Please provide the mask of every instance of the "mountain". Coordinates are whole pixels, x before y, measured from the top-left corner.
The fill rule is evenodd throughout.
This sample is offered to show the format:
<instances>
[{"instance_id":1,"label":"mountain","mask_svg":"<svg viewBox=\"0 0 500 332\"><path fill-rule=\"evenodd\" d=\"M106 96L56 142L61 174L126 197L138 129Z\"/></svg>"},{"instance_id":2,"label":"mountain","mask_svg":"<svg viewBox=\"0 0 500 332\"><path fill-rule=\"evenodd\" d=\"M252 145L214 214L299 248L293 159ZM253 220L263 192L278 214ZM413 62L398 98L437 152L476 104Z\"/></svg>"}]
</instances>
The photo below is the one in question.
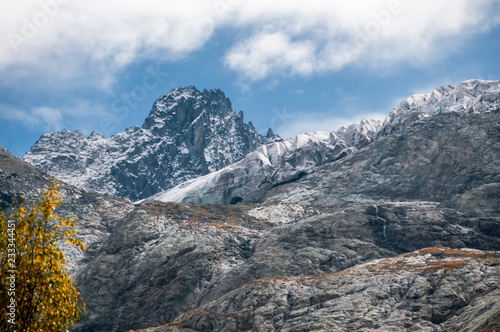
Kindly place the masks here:
<instances>
[{"instance_id":1,"label":"mountain","mask_svg":"<svg viewBox=\"0 0 500 332\"><path fill-rule=\"evenodd\" d=\"M261 146L242 160L211 174L195 179L145 201L117 223L92 260L78 275L77 284L87 304L88 313L74 331L208 331L444 331L497 331L500 327L500 109L497 105L500 82L468 81L456 86L436 89L444 93L421 98L422 103L404 102L392 110L383 124L367 121L330 133L303 134L293 139ZM175 200L180 202L159 202L154 199Z\"/></svg>"},{"instance_id":2,"label":"mountain","mask_svg":"<svg viewBox=\"0 0 500 332\"><path fill-rule=\"evenodd\" d=\"M234 204L244 200L248 202L258 202L263 200L266 195L272 188L297 180L313 171L316 167L341 158L350 153L353 149L333 133L320 132L309 134L301 134L294 138L261 146L240 161L221 170L214 172L202 177L185 182L170 190L153 196L137 203L143 204L157 200L166 202L171 201L198 203Z\"/></svg>"},{"instance_id":3,"label":"mountain","mask_svg":"<svg viewBox=\"0 0 500 332\"><path fill-rule=\"evenodd\" d=\"M72 218L80 224L75 228L78 237L88 249L85 253L65 243L60 243L68 263L69 272L75 279L78 274L92 259L100 246L110 234L116 223L133 210L133 205L130 201L81 189L61 182L62 198L63 202L56 212L63 218ZM0 147L0 208L7 213L13 212L19 203L23 202L28 205L35 199L39 198L42 194L54 181L48 174L34 167Z\"/></svg>"},{"instance_id":4,"label":"mountain","mask_svg":"<svg viewBox=\"0 0 500 332\"><path fill-rule=\"evenodd\" d=\"M375 120L367 120L362 118L359 124L352 124L348 126L344 126L338 129L335 133L338 137L345 141L348 145L359 149L367 145L373 141L378 133L382 125L381 121Z\"/></svg>"},{"instance_id":5,"label":"mountain","mask_svg":"<svg viewBox=\"0 0 500 332\"><path fill-rule=\"evenodd\" d=\"M409 107L408 100L414 101L417 97L411 97L390 112L374 142L366 147L336 163L327 164L309 177L304 177L291 188L276 188L275 195L269 202L283 202L322 205L337 206L349 203L384 200L418 200L442 202L467 193L475 189L487 188L489 184L500 183L499 161L500 149L500 126L500 81L467 81L455 87L448 86L437 89L426 98L422 97L423 103L414 103ZM439 95L436 91L449 91Z\"/></svg>"},{"instance_id":6,"label":"mountain","mask_svg":"<svg viewBox=\"0 0 500 332\"><path fill-rule=\"evenodd\" d=\"M76 331L126 331L172 323L172 330L184 328L195 331L260 331L264 327L269 331L292 330L331 331L336 324L339 330L348 330L358 325L362 332L378 325L400 331L409 327L412 322L434 332L452 319L467 321L475 317L475 313L459 316L460 311L473 309L477 312L500 299L499 253L488 250L500 250L498 235L479 225L494 217L482 218L467 217L467 210L458 211L429 203L387 202L383 205L361 204L340 209L318 208L311 209L298 205L228 205L161 203L157 202L138 207L120 223L93 260L78 277L78 285L87 305L88 313ZM483 315L491 318L500 313L500 307L490 307ZM435 246L456 248L452 249L422 249ZM476 250L455 250L470 246ZM500 215L496 214L497 231ZM396 256L417 251L406 256Z\"/></svg>"},{"instance_id":7,"label":"mountain","mask_svg":"<svg viewBox=\"0 0 500 332\"><path fill-rule=\"evenodd\" d=\"M259 146L279 138L270 131L268 137L257 134L251 122L245 125L242 112L235 113L228 98L219 90L199 91L193 87L174 89L174 90L156 100L150 113L142 127L130 128L109 138L93 133L89 137L85 137L78 131L64 131L44 134L23 159L31 164L48 172L53 176L75 186L125 198L135 201L152 195L190 179L212 172L234 163Z\"/></svg>"},{"instance_id":8,"label":"mountain","mask_svg":"<svg viewBox=\"0 0 500 332\"><path fill-rule=\"evenodd\" d=\"M392 110L383 123L365 120L331 133L300 135L293 139L264 146L238 163L222 169L215 173L198 178L144 200L148 202L154 200L190 203L195 202L214 202L226 204L236 197L237 201L326 205L339 206L347 202L363 202L389 198L441 201L485 184L500 182L498 167L499 143L495 136L498 131L500 100L500 81L465 81L459 85L441 87L426 95L416 95L408 98ZM289 174L285 181L274 181L273 174ZM277 147L278 144L291 146L287 149ZM261 164L273 166L264 169ZM293 179L296 183L290 184Z\"/></svg>"},{"instance_id":9,"label":"mountain","mask_svg":"<svg viewBox=\"0 0 500 332\"><path fill-rule=\"evenodd\" d=\"M63 216L77 215L80 225L76 232L93 251L84 253L65 249L71 264L70 271L87 306L86 315L72 330L76 332L109 331L287 331L497 331L500 327L500 133L499 81L467 81L459 85L442 87L427 95L412 96L394 108L383 123L365 120L329 133L308 133L281 142L269 132L272 142L258 147L242 159L217 171L186 182L135 205L127 200L63 184L64 202L59 211ZM11 202L34 199L51 181L47 174L0 148L0 195L4 209L13 209ZM84 141L78 133L64 132L71 140L58 160L70 170L76 147L83 142L104 146L114 139L117 154L129 149L117 139L129 132L147 132L161 138L174 118L167 112L146 123L145 128L131 129L107 139L94 133ZM82 144L81 150L92 150Z\"/></svg>"},{"instance_id":10,"label":"mountain","mask_svg":"<svg viewBox=\"0 0 500 332\"><path fill-rule=\"evenodd\" d=\"M410 97L403 101L389 113L384 122L383 127L380 131L379 135L384 135L399 129L403 129L409 122L437 114L448 113L471 113L484 114L500 108L500 83L496 81L471 80L463 82L457 86L449 85L438 87L429 94L418 94Z\"/></svg>"}]
</instances>

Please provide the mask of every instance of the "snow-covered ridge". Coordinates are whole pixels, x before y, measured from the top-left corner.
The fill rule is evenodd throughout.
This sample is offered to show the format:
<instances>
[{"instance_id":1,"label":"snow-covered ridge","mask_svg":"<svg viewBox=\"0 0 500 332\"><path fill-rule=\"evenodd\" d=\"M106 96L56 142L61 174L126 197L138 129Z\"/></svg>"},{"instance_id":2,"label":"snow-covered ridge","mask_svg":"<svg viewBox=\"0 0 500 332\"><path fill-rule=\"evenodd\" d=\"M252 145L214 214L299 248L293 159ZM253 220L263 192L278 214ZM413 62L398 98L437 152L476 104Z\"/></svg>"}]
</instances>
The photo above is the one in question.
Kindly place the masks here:
<instances>
[{"instance_id":1,"label":"snow-covered ridge","mask_svg":"<svg viewBox=\"0 0 500 332\"><path fill-rule=\"evenodd\" d=\"M447 85L436 88L430 94L416 94L404 100L390 111L385 120L380 131L382 135L388 134L402 127L405 123L442 113L457 112L462 112L482 113L489 112L500 107L500 81L469 80L457 85Z\"/></svg>"},{"instance_id":2,"label":"snow-covered ridge","mask_svg":"<svg viewBox=\"0 0 500 332\"><path fill-rule=\"evenodd\" d=\"M165 202L195 202L228 204L244 200L248 202L257 201L263 198L267 191L280 184L292 181L310 173L318 166L343 157L369 144L379 136L389 134L418 119L448 112L462 112L484 113L500 107L500 81L469 80L456 86L448 85L437 88L429 94L419 94L411 96L403 101L389 113L383 124L379 121L362 119L360 123L347 126L330 133L324 132L299 135L292 139L262 146L242 160L218 171L181 184L167 191L137 202L141 204L157 200Z\"/></svg>"},{"instance_id":3,"label":"snow-covered ridge","mask_svg":"<svg viewBox=\"0 0 500 332\"><path fill-rule=\"evenodd\" d=\"M87 138L79 132L63 131L44 135L24 158L28 162L47 171L52 175L73 185L136 200L145 198L184 182L231 165L228 169L200 179L207 182L199 187L201 182L191 181L177 188L179 194L172 191L158 195L163 200L229 203L239 199L255 200L254 195L261 196L265 188L269 189L278 184L293 180L311 172L313 168L362 148L381 136L386 135L410 125L415 120L447 112L485 113L500 107L500 81L469 80L455 86L449 85L440 87L428 94L414 95L404 100L389 113L382 125L379 121L362 119L360 123L341 128L331 133L304 134L283 142L276 137L264 137L258 134L251 123L245 124L242 113L236 113L222 91L214 90L201 92L192 87L175 89L157 100L142 127L130 128L107 139L94 132ZM251 154L244 164L232 165L263 144L274 143L260 148ZM219 186L220 193L213 193L209 186ZM241 185L257 185L253 187L240 188L237 184L238 180ZM249 179L252 175L260 179Z\"/></svg>"},{"instance_id":4,"label":"snow-covered ridge","mask_svg":"<svg viewBox=\"0 0 500 332\"><path fill-rule=\"evenodd\" d=\"M373 141L377 135L382 125L382 123L378 120L367 120L362 118L359 124L354 123L348 126L344 126L338 129L335 133L338 137L344 140L348 145L359 149Z\"/></svg>"},{"instance_id":5,"label":"snow-covered ridge","mask_svg":"<svg viewBox=\"0 0 500 332\"><path fill-rule=\"evenodd\" d=\"M242 112L236 113L232 108L230 102L220 90L200 91L193 87L187 87L173 90L169 93L157 99L142 127L132 127L107 139L94 131L89 137L85 137L78 131L62 131L43 135L40 139L24 157L24 160L47 171L53 176L72 185L134 200L144 198L188 180L217 170L239 160L259 146L271 141L257 133L251 123L245 125Z\"/></svg>"},{"instance_id":6,"label":"snow-covered ridge","mask_svg":"<svg viewBox=\"0 0 500 332\"><path fill-rule=\"evenodd\" d=\"M169 190L140 201L136 204L142 204L154 201L204 203L232 204L243 200L247 202L258 201L263 198L269 190L278 185L298 179L312 172L316 167L343 157L352 152L354 148L350 147L332 132L316 132L318 133L300 134L294 138L261 146L240 161L210 174L183 183Z\"/></svg>"}]
</instances>

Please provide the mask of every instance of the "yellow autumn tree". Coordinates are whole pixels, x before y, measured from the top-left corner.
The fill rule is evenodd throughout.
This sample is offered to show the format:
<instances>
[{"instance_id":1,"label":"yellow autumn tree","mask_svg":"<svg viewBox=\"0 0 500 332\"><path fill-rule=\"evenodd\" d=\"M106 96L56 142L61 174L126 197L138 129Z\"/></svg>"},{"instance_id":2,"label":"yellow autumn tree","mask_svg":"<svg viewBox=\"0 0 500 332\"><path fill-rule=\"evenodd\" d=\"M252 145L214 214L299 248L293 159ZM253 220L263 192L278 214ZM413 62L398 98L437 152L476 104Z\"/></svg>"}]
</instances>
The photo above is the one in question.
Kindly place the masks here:
<instances>
[{"instance_id":1,"label":"yellow autumn tree","mask_svg":"<svg viewBox=\"0 0 500 332\"><path fill-rule=\"evenodd\" d=\"M85 309L71 277L67 274L65 266L66 260L58 244L65 241L85 250L82 242L74 238L76 232L70 228L77 225L72 219L63 219L53 212L61 202L59 184L52 184L38 202L34 202L28 207L21 203L17 212L8 217L0 210L0 246L1 260L0 283L0 331L44 331L64 331L74 323L79 320L80 312Z\"/></svg>"}]
</instances>

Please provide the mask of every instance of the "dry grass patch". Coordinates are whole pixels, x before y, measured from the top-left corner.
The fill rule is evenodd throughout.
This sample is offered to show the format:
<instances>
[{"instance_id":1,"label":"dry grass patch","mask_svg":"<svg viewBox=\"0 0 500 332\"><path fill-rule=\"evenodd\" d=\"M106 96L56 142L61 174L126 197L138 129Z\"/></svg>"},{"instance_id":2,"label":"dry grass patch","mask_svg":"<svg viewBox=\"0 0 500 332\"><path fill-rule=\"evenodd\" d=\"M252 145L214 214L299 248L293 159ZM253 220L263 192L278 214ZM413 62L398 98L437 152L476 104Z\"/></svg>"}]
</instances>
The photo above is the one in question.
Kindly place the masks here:
<instances>
[{"instance_id":1,"label":"dry grass patch","mask_svg":"<svg viewBox=\"0 0 500 332\"><path fill-rule=\"evenodd\" d=\"M242 204L234 205L202 204L190 204L170 203L154 202L141 207L149 214L156 217L163 217L172 222L187 224L192 228L195 226L211 226L224 231L237 231L239 227L256 230L264 230L273 228L275 225L267 221L255 218L248 215L248 211L256 207L253 205L246 205Z\"/></svg>"}]
</instances>

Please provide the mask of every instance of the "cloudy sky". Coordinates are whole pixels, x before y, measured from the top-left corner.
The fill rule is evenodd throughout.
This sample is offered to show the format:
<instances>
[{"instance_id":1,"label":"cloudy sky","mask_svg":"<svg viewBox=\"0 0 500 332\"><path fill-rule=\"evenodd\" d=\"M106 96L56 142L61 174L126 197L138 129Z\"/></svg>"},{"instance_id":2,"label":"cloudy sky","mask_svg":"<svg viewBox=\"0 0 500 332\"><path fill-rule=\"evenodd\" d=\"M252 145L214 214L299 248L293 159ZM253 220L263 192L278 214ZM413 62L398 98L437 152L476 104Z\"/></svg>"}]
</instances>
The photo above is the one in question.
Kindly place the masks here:
<instances>
[{"instance_id":1,"label":"cloudy sky","mask_svg":"<svg viewBox=\"0 0 500 332\"><path fill-rule=\"evenodd\" d=\"M221 88L231 100L235 109L244 111L246 121L251 121L262 134L270 127L286 138L301 132L332 130L361 118L382 118L402 99L414 93L426 93L438 86L474 78L500 80L500 2L496 0L313 0L309 1L235 0L147 0L137 1L115 0L40 0L36 1L3 1L0 6L0 145L19 156L23 156L43 133L64 129L79 130L86 136L94 130L108 136L132 126L141 126L155 99L176 87L193 85L200 90Z\"/></svg>"}]
</instances>

